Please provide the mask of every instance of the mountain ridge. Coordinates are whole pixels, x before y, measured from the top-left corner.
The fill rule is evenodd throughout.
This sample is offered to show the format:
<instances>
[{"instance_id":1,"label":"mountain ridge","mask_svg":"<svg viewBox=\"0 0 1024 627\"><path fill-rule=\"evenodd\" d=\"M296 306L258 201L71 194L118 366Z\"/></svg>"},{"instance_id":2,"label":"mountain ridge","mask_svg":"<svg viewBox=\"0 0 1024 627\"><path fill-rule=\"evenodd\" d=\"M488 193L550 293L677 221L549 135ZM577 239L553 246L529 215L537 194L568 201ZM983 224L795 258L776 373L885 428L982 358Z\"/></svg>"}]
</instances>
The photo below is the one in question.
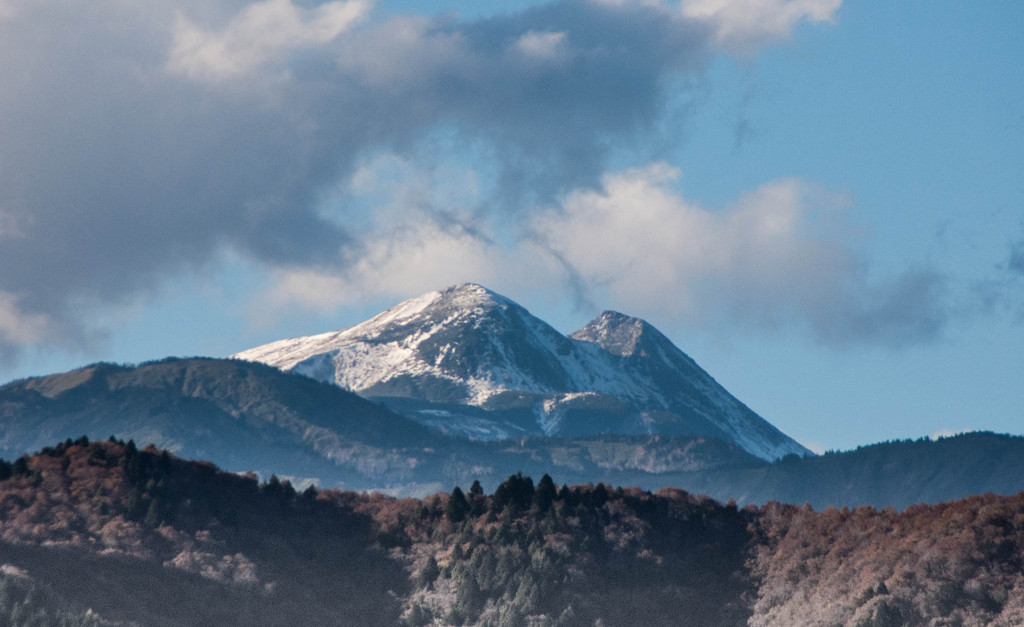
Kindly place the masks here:
<instances>
[{"instance_id":1,"label":"mountain ridge","mask_svg":"<svg viewBox=\"0 0 1024 627\"><path fill-rule=\"evenodd\" d=\"M657 482L662 473L749 465L761 462L735 445L717 439L657 436L602 436L539 438L483 442L450 437L334 385L255 362L206 358L169 358L133 366L99 363L65 373L21 380L0 386L0 458L13 459L54 442L86 436L96 439L112 436L145 444L152 443L185 457L208 460L236 472L252 470L265 477L275 473L298 482L360 490L380 490L403 495L429 494L458 482L478 480L489 487L516 469L555 473L565 481L583 482L627 476L639 483Z\"/></svg>"},{"instance_id":2,"label":"mountain ridge","mask_svg":"<svg viewBox=\"0 0 1024 627\"><path fill-rule=\"evenodd\" d=\"M1024 437L983 433L869 445L853 451L803 458L794 454L770 464L719 438L657 435L539 435L500 440L477 441L446 436L336 386L258 363L205 358L169 359L133 366L98 364L70 372L12 382L0 387L0 457L11 460L54 443L79 438L104 439L110 436L171 449L179 456L208 460L232 472L255 471L265 478L274 473L302 488L310 484L356 490L375 490L402 496L423 496L478 480L485 489L492 489L509 473L550 474L558 483L582 484L599 482L655 490L670 486L746 505L774 500L814 505L900 507L920 502L932 503L988 492L1015 494L1024 484Z\"/></svg>"},{"instance_id":3,"label":"mountain ridge","mask_svg":"<svg viewBox=\"0 0 1024 627\"><path fill-rule=\"evenodd\" d=\"M414 420L466 437L495 438L592 432L714 436L730 441L767 461L790 454L807 455L811 453L738 401L656 328L643 320L607 310L569 337L562 334L512 300L476 284L465 284L411 298L360 324L334 332L283 340L236 353L233 358L257 361L333 383L368 398L381 401ZM409 400L422 403L411 408ZM468 410L483 409L486 415Z\"/></svg>"}]
</instances>

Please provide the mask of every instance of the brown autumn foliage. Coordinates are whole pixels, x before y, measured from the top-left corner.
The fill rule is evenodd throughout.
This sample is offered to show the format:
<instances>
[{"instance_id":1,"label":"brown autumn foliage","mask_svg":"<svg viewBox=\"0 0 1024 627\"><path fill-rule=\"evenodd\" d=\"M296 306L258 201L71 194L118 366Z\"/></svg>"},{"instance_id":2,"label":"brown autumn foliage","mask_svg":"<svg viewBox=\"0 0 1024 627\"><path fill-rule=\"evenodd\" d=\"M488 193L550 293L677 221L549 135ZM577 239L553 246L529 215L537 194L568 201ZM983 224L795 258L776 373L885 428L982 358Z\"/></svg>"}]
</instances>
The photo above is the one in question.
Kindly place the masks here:
<instances>
[{"instance_id":1,"label":"brown autumn foliage","mask_svg":"<svg viewBox=\"0 0 1024 627\"><path fill-rule=\"evenodd\" d=\"M208 464L181 460L152 448L137 451L132 443L64 441L14 463L0 463L0 624L51 625L135 624L140 625L448 624L499 625L1024 625L1024 496L984 495L938 505L880 510L867 507L816 512L810 508L776 503L741 509L675 489L652 492L596 485L556 487L547 476L536 482L517 473L487 496L477 487L412 500L332 490L296 490L286 481L225 473Z\"/></svg>"},{"instance_id":2,"label":"brown autumn foliage","mask_svg":"<svg viewBox=\"0 0 1024 627\"><path fill-rule=\"evenodd\" d=\"M78 441L61 444L14 465L11 477L0 483L0 560L55 590L73 607L94 609L102 618L148 625L263 625L334 624L341 611L353 621L368 624L394 622L401 608L389 590L401 591L406 584L405 572L373 544L373 521L313 492L297 494L288 483L273 479L262 486L253 478L221 472L210 464L183 461L151 448L137 452L131 443ZM355 568L338 568L338 564L354 564Z\"/></svg>"},{"instance_id":3,"label":"brown autumn foliage","mask_svg":"<svg viewBox=\"0 0 1024 627\"><path fill-rule=\"evenodd\" d=\"M804 508L770 503L760 510L754 575L761 582L752 625L806 624L821 625L1024 625L1024 495L1000 496L988 494L942 504L912 506L901 512L861 507L853 510L829 508L819 514Z\"/></svg>"}]
</instances>

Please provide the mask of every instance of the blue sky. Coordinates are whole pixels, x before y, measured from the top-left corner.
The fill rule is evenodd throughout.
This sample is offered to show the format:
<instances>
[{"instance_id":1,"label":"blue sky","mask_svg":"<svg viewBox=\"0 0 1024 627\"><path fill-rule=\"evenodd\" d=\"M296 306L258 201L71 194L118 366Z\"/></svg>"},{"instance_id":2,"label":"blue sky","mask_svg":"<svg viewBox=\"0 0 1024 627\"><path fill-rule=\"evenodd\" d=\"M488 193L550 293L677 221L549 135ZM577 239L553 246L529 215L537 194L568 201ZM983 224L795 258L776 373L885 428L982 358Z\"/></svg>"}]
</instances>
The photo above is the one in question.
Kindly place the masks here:
<instances>
[{"instance_id":1,"label":"blue sky","mask_svg":"<svg viewBox=\"0 0 1024 627\"><path fill-rule=\"evenodd\" d=\"M462 281L477 281L516 300L566 333L607 308L642 317L659 327L740 399L787 433L816 450L975 429L1024 434L1024 42L1024 6L1016 2L844 2L837 0L565 0L552 2L158 1L146 3L0 0L0 328L0 380L56 372L99 360L137 362L172 355L224 355L268 341L345 327L405 298Z\"/></svg>"}]
</instances>

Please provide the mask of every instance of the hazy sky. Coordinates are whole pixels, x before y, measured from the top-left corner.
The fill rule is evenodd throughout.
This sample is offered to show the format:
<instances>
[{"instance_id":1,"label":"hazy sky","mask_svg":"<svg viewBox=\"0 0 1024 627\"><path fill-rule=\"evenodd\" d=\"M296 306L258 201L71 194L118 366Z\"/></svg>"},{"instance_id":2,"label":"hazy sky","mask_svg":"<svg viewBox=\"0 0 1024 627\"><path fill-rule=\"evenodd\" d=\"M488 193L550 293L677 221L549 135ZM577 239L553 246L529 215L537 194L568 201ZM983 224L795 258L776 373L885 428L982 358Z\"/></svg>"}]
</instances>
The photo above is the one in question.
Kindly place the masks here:
<instances>
[{"instance_id":1,"label":"hazy sky","mask_svg":"<svg viewBox=\"0 0 1024 627\"><path fill-rule=\"evenodd\" d=\"M875 441L978 429L1024 434L1024 37L1024 2L1008 1L670 0L443 1L371 0L0 0L0 380L70 369L94 361L138 362L170 355L226 355L267 341L347 327L407 297L467 280L481 283L516 300L565 333L607 308L642 317L659 327L753 410L811 448L847 448Z\"/></svg>"}]
</instances>

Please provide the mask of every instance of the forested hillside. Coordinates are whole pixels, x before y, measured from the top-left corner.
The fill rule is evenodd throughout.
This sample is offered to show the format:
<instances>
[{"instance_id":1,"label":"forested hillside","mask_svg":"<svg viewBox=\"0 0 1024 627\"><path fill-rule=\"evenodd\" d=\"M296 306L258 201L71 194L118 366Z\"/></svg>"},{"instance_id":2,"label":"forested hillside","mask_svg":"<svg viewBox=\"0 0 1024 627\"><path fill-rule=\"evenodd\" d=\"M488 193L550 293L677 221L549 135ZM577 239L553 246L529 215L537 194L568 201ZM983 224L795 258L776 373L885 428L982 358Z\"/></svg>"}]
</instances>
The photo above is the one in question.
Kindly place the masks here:
<instances>
[{"instance_id":1,"label":"forested hillside","mask_svg":"<svg viewBox=\"0 0 1024 627\"><path fill-rule=\"evenodd\" d=\"M0 465L0 625L464 625L820 625L1016 625L1024 623L1024 496L987 496L902 511L864 507L816 512L808 506L771 504L741 508L675 489L652 492L603 485L558 486L546 475L537 480L515 473L488 495L476 484L418 499L310 488L297 493L288 482L222 472L210 464L181 460L165 452L115 440L90 442L82 437Z\"/></svg>"},{"instance_id":2,"label":"forested hillside","mask_svg":"<svg viewBox=\"0 0 1024 627\"><path fill-rule=\"evenodd\" d=\"M604 434L559 438L522 438L497 442L478 442L444 435L333 385L252 362L194 358L162 360L137 366L97 364L66 373L13 382L0 387L0 456L14 458L70 437L133 439L140 444L154 443L183 457L208 460L232 471L254 470L266 478L273 473L320 485L356 490L385 490L400 494L422 496L478 479L491 490L515 470L551 472L567 483L611 480L654 487L664 473L723 467L744 467L761 462L738 447L713 438L681 436L628 436Z\"/></svg>"},{"instance_id":3,"label":"forested hillside","mask_svg":"<svg viewBox=\"0 0 1024 627\"><path fill-rule=\"evenodd\" d=\"M879 443L843 452L829 452L823 455L801 458L790 456L774 463L742 468L721 468L692 473L680 473L672 477L673 483L689 490L713 495L720 500L733 499L742 504L763 504L772 500L795 503L810 502L815 508L867 505L902 508L919 503L937 503L989 492L1011 496L1024 488L1024 437L984 432L974 432L934 440L927 438Z\"/></svg>"},{"instance_id":4,"label":"forested hillside","mask_svg":"<svg viewBox=\"0 0 1024 627\"><path fill-rule=\"evenodd\" d=\"M130 443L79 441L50 448L31 458L21 458L5 468L11 476L0 484L0 558L9 570L24 573L26 579L55 593L65 607L82 613L90 608L105 620L143 625L331 625L344 615L348 624L388 624L397 620L400 605L393 593L404 594L409 581L402 567L378 547L372 519L311 491L299 494L275 478L261 486L255 478L224 473L209 464L183 461L154 449L138 450Z\"/></svg>"},{"instance_id":5,"label":"forested hillside","mask_svg":"<svg viewBox=\"0 0 1024 627\"><path fill-rule=\"evenodd\" d=\"M69 372L12 382L0 387L0 457L12 459L70 437L133 439L141 445L153 443L182 457L207 460L233 472L256 471L264 480L275 472L303 487L310 484L351 490L380 490L392 494L422 497L478 480L488 492L517 470L536 478L548 472L559 484L598 483L639 486L652 492L670 485L743 505L774 501L809 503L816 507L869 505L902 507L921 502L935 503L987 492L1014 494L1024 485L1024 438L990 433L970 433L934 441L927 438L870 445L853 451L805 457L789 455L771 464L728 442L712 437L594 433L587 435L540 436L481 441L447 436L335 386L257 363L232 360L170 358L137 366L97 364Z\"/></svg>"}]
</instances>

